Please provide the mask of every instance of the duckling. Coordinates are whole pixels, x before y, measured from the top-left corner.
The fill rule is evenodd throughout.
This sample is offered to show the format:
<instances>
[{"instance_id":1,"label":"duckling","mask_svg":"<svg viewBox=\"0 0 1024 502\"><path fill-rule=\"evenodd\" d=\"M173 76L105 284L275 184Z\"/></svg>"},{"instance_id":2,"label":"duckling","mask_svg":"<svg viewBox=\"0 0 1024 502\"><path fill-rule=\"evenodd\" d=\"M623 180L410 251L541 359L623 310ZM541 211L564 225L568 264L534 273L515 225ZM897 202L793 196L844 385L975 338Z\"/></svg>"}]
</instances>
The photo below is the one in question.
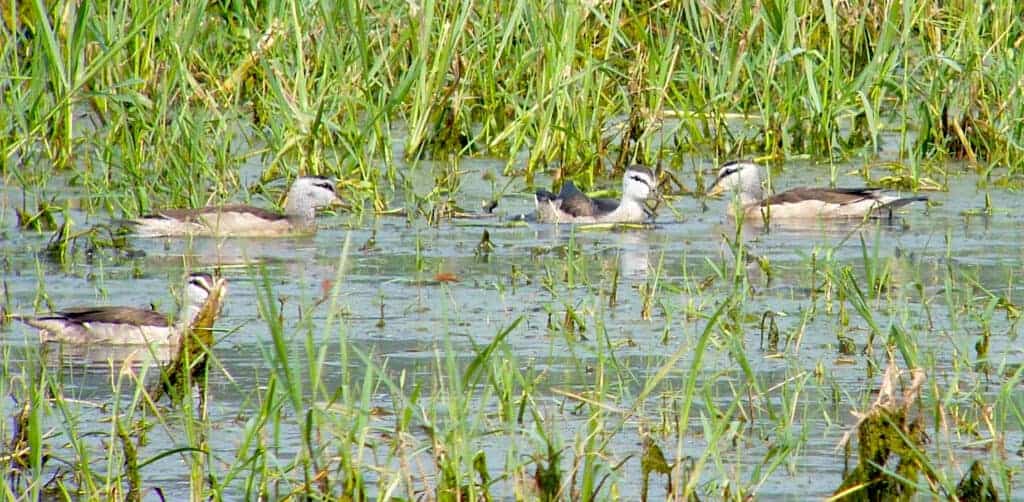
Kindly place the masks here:
<instances>
[{"instance_id":1,"label":"duckling","mask_svg":"<svg viewBox=\"0 0 1024 502\"><path fill-rule=\"evenodd\" d=\"M225 288L225 280L206 273L189 274L183 296L183 303L176 320L172 323L168 317L151 309L141 309L132 307L110 306L72 308L40 316L13 316L17 320L38 329L41 343L55 342L79 345L92 344L125 345L178 345L182 335L201 311L214 288Z\"/></svg>"},{"instance_id":2,"label":"duckling","mask_svg":"<svg viewBox=\"0 0 1024 502\"><path fill-rule=\"evenodd\" d=\"M288 192L283 214L247 205L235 205L213 206L195 209L166 209L131 221L134 231L141 237L184 236L271 237L315 232L315 210L342 203L332 182L324 177L300 177L294 181Z\"/></svg>"},{"instance_id":3,"label":"duckling","mask_svg":"<svg viewBox=\"0 0 1024 502\"><path fill-rule=\"evenodd\" d=\"M745 215L755 221L761 221L763 216L772 219L789 219L812 218L830 219L875 217L879 215L892 217L894 210L913 202L929 200L925 196L899 197L883 194L880 189L860 188L822 188L798 187L763 199L761 166L751 161L731 161L722 165L717 178L708 195L718 195L731 190L738 195L740 206ZM734 217L734 208L729 204L728 214Z\"/></svg>"},{"instance_id":4,"label":"duckling","mask_svg":"<svg viewBox=\"0 0 1024 502\"><path fill-rule=\"evenodd\" d=\"M582 192L570 181L566 181L557 195L546 190L538 190L535 196L537 221L548 223L641 223L654 216L643 202L656 193L656 180L654 174L649 168L634 164L625 171L623 181L623 191L621 200L617 201L609 199L592 199Z\"/></svg>"}]
</instances>

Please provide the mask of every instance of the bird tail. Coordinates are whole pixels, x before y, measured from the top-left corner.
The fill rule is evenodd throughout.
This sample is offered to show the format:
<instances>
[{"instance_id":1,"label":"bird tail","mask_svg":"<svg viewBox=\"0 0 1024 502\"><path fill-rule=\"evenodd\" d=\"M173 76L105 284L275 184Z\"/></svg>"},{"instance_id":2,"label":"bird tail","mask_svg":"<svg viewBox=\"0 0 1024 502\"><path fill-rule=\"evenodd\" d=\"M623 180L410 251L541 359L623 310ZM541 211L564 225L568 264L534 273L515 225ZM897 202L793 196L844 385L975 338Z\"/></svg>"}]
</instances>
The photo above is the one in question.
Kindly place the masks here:
<instances>
[{"instance_id":1,"label":"bird tail","mask_svg":"<svg viewBox=\"0 0 1024 502\"><path fill-rule=\"evenodd\" d=\"M895 214L895 210L914 202L927 202L929 199L925 196L916 196L912 197L898 198L877 207L873 214L877 215L890 220L894 219Z\"/></svg>"},{"instance_id":2,"label":"bird tail","mask_svg":"<svg viewBox=\"0 0 1024 502\"><path fill-rule=\"evenodd\" d=\"M879 209L891 211L899 208L914 202L926 202L930 199L926 196L916 196L912 197L898 198L879 207Z\"/></svg>"},{"instance_id":3,"label":"bird tail","mask_svg":"<svg viewBox=\"0 0 1024 502\"><path fill-rule=\"evenodd\" d=\"M551 201L557 198L555 194L547 190L543 189L538 189L535 194L536 199L538 203Z\"/></svg>"}]
</instances>

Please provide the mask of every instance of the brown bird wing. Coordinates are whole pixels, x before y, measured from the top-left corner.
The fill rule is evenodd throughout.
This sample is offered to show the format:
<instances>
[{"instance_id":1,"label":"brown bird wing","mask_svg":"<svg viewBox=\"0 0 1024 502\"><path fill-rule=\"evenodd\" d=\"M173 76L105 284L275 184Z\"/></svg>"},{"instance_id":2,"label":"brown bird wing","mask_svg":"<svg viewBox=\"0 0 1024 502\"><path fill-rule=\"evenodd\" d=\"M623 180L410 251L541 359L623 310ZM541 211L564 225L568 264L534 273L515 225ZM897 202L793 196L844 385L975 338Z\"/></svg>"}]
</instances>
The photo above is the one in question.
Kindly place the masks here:
<instances>
[{"instance_id":1,"label":"brown bird wing","mask_svg":"<svg viewBox=\"0 0 1024 502\"><path fill-rule=\"evenodd\" d=\"M618 207L619 202L611 199L592 199L579 190L571 181L566 181L563 185L557 199L560 201L560 209L566 213L576 217L592 217L613 211Z\"/></svg>"},{"instance_id":2,"label":"brown bird wing","mask_svg":"<svg viewBox=\"0 0 1024 502\"><path fill-rule=\"evenodd\" d=\"M602 198L598 198L596 199L591 199L593 204L599 212L604 213L610 213L617 209L620 203L620 201L612 199Z\"/></svg>"},{"instance_id":3,"label":"brown bird wing","mask_svg":"<svg viewBox=\"0 0 1024 502\"><path fill-rule=\"evenodd\" d=\"M251 214L259 218L271 221L286 219L285 215L272 211L247 205L236 204L234 205L212 206L194 209L162 209L153 214L145 216L147 218L164 218L182 221L192 221L205 214L211 214L232 212L237 213Z\"/></svg>"},{"instance_id":4,"label":"brown bird wing","mask_svg":"<svg viewBox=\"0 0 1024 502\"><path fill-rule=\"evenodd\" d=\"M100 323L141 325L165 327L170 325L169 319L163 314L153 310L128 307L86 307L82 308L70 308L48 315L37 317L41 320L50 319L61 319L77 323Z\"/></svg>"},{"instance_id":5,"label":"brown bird wing","mask_svg":"<svg viewBox=\"0 0 1024 502\"><path fill-rule=\"evenodd\" d=\"M873 200L878 198L879 193L878 189L862 188L838 188L834 189L824 188L798 187L772 196L762 201L761 206L796 203L808 201L820 201L833 204L842 205L853 203L865 200Z\"/></svg>"}]
</instances>

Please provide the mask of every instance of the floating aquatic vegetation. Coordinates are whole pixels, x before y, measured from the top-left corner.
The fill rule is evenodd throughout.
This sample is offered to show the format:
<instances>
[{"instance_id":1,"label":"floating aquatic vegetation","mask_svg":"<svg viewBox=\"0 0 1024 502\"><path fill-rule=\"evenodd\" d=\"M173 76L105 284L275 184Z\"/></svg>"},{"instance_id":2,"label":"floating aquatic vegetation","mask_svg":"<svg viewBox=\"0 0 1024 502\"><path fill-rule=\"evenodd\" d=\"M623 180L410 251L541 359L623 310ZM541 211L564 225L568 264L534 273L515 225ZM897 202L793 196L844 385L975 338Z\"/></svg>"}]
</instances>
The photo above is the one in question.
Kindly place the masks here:
<instances>
[{"instance_id":1,"label":"floating aquatic vegetation","mask_svg":"<svg viewBox=\"0 0 1024 502\"><path fill-rule=\"evenodd\" d=\"M1000 498L991 477L987 474L980 460L975 460L971 465L969 469L957 486L956 491L956 497L959 502L998 502Z\"/></svg>"},{"instance_id":2,"label":"floating aquatic vegetation","mask_svg":"<svg viewBox=\"0 0 1024 502\"><path fill-rule=\"evenodd\" d=\"M870 408L856 414L859 422L844 435L839 447L848 446L853 436L857 438L857 465L845 475L843 482L836 491L833 499L848 501L885 501L908 500L917 492L916 482L921 473L928 473L923 451L926 439L920 412L912 415L912 409L926 380L923 369L914 369L909 372L910 382L903 382L901 370L891 360L881 380L877 398Z\"/></svg>"}]
</instances>

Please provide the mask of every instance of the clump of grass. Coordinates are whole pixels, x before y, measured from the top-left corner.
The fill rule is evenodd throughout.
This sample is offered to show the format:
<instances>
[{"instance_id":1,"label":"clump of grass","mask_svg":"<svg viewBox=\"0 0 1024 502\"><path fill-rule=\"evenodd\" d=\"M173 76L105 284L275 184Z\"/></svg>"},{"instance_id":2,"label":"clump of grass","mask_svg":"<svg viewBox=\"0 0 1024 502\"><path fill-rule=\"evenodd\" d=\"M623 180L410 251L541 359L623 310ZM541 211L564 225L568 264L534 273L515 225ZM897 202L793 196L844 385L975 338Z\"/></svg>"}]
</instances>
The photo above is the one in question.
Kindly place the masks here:
<instances>
[{"instance_id":1,"label":"clump of grass","mask_svg":"<svg viewBox=\"0 0 1024 502\"><path fill-rule=\"evenodd\" d=\"M924 371L919 369L912 370L912 378L900 396L896 392L900 381L900 374L894 363L890 363L883 377L878 398L871 408L862 413L856 426L858 446L858 463L844 478L833 498L837 500L903 500L913 497L917 490L916 483L922 472L930 475L928 461L921 452L924 448L925 436L920 414L916 418L910 414L925 379ZM888 467L896 464L895 468Z\"/></svg>"},{"instance_id":2,"label":"clump of grass","mask_svg":"<svg viewBox=\"0 0 1024 502\"><path fill-rule=\"evenodd\" d=\"M162 371L160 381L150 390L151 400L156 402L166 393L174 403L179 403L190 394L193 385L199 386L200 392L200 410L205 417L207 399L206 390L207 374L210 363L208 356L214 345L213 326L222 308L227 291L224 279L217 279L212 290L191 325L187 327L175 354Z\"/></svg>"},{"instance_id":3,"label":"clump of grass","mask_svg":"<svg viewBox=\"0 0 1024 502\"><path fill-rule=\"evenodd\" d=\"M66 217L66 208L44 202L40 203L37 211L31 212L25 209L15 209L18 225L18 227L24 230L38 231L52 231L57 228L56 218L55 215L63 213Z\"/></svg>"},{"instance_id":4,"label":"clump of grass","mask_svg":"<svg viewBox=\"0 0 1024 502\"><path fill-rule=\"evenodd\" d=\"M65 211L63 223L52 235L45 247L45 255L52 261L66 267L78 260L84 259L90 261L103 254L112 252L115 259L133 258L140 256L142 252L132 248L128 241L129 229L110 225L98 225L79 231L75 231L73 221Z\"/></svg>"},{"instance_id":5,"label":"clump of grass","mask_svg":"<svg viewBox=\"0 0 1024 502\"><path fill-rule=\"evenodd\" d=\"M669 465L661 449L651 437L644 438L642 457L641 460L641 471L643 477L640 492L640 499L646 501L648 497L649 478L652 473L665 475L667 479L666 482L666 492L673 493L672 478L673 467Z\"/></svg>"},{"instance_id":6,"label":"clump of grass","mask_svg":"<svg viewBox=\"0 0 1024 502\"><path fill-rule=\"evenodd\" d=\"M971 465L968 471L960 482L956 488L956 498L961 501L980 502L998 502L1000 498L992 480L985 470L981 462L976 459Z\"/></svg>"}]
</instances>

